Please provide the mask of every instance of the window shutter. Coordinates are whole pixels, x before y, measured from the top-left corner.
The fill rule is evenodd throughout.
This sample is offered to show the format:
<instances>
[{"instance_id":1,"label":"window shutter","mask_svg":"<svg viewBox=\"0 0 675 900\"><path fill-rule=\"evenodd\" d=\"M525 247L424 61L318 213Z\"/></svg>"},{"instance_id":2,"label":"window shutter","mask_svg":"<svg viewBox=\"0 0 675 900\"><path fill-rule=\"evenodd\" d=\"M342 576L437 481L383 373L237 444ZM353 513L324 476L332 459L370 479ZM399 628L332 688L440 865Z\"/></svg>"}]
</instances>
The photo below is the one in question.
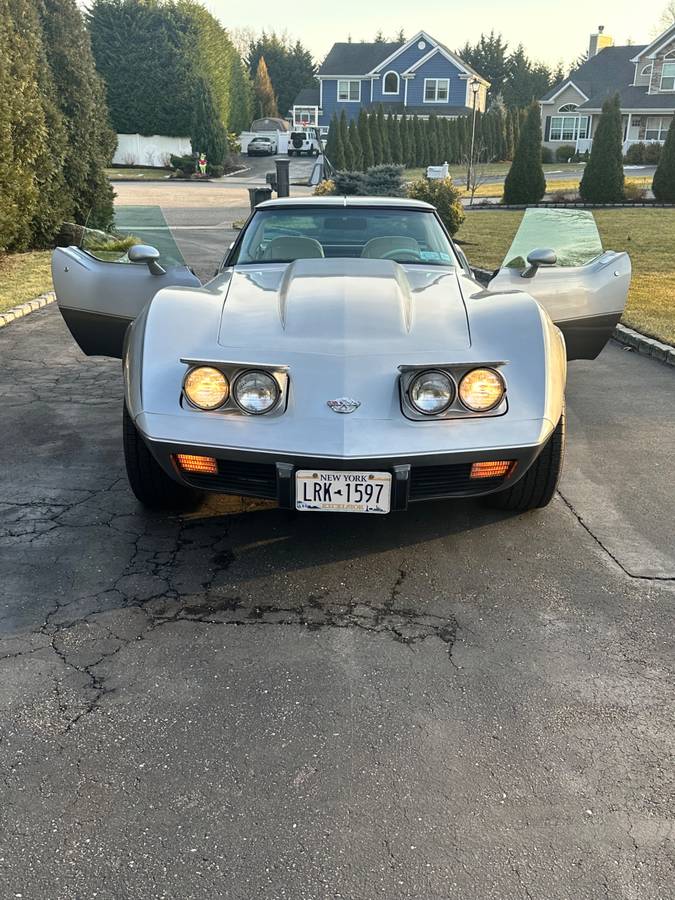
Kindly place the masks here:
<instances>
[{"instance_id":1,"label":"window shutter","mask_svg":"<svg viewBox=\"0 0 675 900\"><path fill-rule=\"evenodd\" d=\"M549 141L550 137L551 123L551 116L547 116L545 120L544 141Z\"/></svg>"}]
</instances>

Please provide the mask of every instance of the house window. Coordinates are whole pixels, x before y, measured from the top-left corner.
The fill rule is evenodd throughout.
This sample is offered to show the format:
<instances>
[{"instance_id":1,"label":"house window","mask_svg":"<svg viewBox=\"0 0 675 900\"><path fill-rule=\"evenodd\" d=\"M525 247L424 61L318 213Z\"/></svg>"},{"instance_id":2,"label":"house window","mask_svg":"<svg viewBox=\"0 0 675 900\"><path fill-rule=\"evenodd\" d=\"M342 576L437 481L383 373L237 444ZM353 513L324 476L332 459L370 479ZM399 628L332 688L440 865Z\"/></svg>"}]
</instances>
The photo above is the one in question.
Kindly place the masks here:
<instances>
[{"instance_id":1,"label":"house window","mask_svg":"<svg viewBox=\"0 0 675 900\"><path fill-rule=\"evenodd\" d=\"M424 86L424 103L447 103L449 95L449 79L425 79Z\"/></svg>"},{"instance_id":2,"label":"house window","mask_svg":"<svg viewBox=\"0 0 675 900\"><path fill-rule=\"evenodd\" d=\"M663 64L660 88L663 91L675 91L675 62L667 62Z\"/></svg>"},{"instance_id":3,"label":"house window","mask_svg":"<svg viewBox=\"0 0 675 900\"><path fill-rule=\"evenodd\" d=\"M645 140L650 141L665 141L671 119L659 117L647 117L646 121L645 136Z\"/></svg>"},{"instance_id":4,"label":"house window","mask_svg":"<svg viewBox=\"0 0 675 900\"><path fill-rule=\"evenodd\" d=\"M343 102L359 102L361 98L361 84L360 80L338 80L337 97L338 101Z\"/></svg>"},{"instance_id":5,"label":"house window","mask_svg":"<svg viewBox=\"0 0 675 900\"><path fill-rule=\"evenodd\" d=\"M382 94L399 94L399 76L397 72L393 71L389 71L384 75L383 89Z\"/></svg>"},{"instance_id":6,"label":"house window","mask_svg":"<svg viewBox=\"0 0 675 900\"><path fill-rule=\"evenodd\" d=\"M589 116L555 116L551 118L551 125L549 139L551 141L573 142L579 139L585 139L589 137Z\"/></svg>"},{"instance_id":7,"label":"house window","mask_svg":"<svg viewBox=\"0 0 675 900\"><path fill-rule=\"evenodd\" d=\"M578 109L578 105L570 103L564 105L560 107L559 112L562 113L573 112Z\"/></svg>"},{"instance_id":8,"label":"house window","mask_svg":"<svg viewBox=\"0 0 675 900\"><path fill-rule=\"evenodd\" d=\"M642 76L647 76L652 74L652 70L653 68L652 64L647 64L641 69L640 74Z\"/></svg>"}]
</instances>

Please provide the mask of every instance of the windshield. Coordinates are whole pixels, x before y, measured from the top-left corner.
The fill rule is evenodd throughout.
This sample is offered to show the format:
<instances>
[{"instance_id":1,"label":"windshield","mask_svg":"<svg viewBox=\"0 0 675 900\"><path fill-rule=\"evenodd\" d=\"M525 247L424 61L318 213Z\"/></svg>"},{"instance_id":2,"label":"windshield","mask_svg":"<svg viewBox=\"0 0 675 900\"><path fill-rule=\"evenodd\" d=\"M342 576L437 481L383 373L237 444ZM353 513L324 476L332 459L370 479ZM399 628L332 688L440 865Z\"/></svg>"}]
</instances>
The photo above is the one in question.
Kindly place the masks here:
<instances>
[{"instance_id":1,"label":"windshield","mask_svg":"<svg viewBox=\"0 0 675 900\"><path fill-rule=\"evenodd\" d=\"M385 259L407 264L420 264L436 266L454 266L455 259L450 242L432 211L398 208L298 208L263 209L254 214L230 263L239 265L266 262L291 262L298 259L321 258L358 258Z\"/></svg>"}]
</instances>

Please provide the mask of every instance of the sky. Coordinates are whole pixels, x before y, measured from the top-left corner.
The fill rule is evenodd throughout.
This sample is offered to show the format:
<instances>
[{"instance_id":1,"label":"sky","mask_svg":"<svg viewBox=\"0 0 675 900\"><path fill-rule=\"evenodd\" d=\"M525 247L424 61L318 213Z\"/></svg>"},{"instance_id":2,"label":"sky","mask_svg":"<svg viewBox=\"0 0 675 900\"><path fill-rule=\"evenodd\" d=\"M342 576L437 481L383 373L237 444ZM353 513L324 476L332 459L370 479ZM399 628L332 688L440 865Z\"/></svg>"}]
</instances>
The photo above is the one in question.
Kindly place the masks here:
<instances>
[{"instance_id":1,"label":"sky","mask_svg":"<svg viewBox=\"0 0 675 900\"><path fill-rule=\"evenodd\" d=\"M543 3L539 0L462 0L439 2L431 0L419 5L408 0L325 0L311 3L294 0L257 0L250 4L236 4L228 0L205 0L204 4L227 28L245 28L287 31L291 37L300 39L320 62L334 42L352 40L372 40L379 29L392 40L401 27L409 38L422 29L454 50L460 47L468 40L474 44L482 32L501 32L512 47L522 41L530 57L554 65L562 61L567 68L587 47L590 34L602 23L606 32L613 36L616 44L647 43L660 31L659 20L668 0L566 0L556 5Z\"/></svg>"}]
</instances>

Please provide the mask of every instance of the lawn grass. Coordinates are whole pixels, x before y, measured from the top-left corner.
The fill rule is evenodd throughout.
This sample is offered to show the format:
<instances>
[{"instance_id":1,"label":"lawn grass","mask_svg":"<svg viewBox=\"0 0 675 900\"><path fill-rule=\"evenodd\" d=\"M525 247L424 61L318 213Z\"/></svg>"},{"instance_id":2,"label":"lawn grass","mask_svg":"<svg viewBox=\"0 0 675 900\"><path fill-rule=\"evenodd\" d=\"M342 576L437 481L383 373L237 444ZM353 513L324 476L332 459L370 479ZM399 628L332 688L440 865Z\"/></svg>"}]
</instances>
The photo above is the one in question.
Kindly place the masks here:
<instances>
[{"instance_id":1,"label":"lawn grass","mask_svg":"<svg viewBox=\"0 0 675 900\"><path fill-rule=\"evenodd\" d=\"M35 251L26 253L10 254L0 254L0 312L32 299L43 293L52 289L52 285L50 265L51 251Z\"/></svg>"},{"instance_id":2,"label":"lawn grass","mask_svg":"<svg viewBox=\"0 0 675 900\"><path fill-rule=\"evenodd\" d=\"M633 278L627 307L623 319L624 323L646 334L675 344L675 209L618 209L614 210L599 210L594 213L604 245L607 249L628 251L633 267ZM501 265L522 217L522 211L470 211L457 236L472 263L491 270Z\"/></svg>"},{"instance_id":3,"label":"lawn grass","mask_svg":"<svg viewBox=\"0 0 675 900\"><path fill-rule=\"evenodd\" d=\"M505 177L512 165L509 161L484 164L480 166L481 174L497 177ZM583 166L576 163L548 163L543 165L544 172L569 172L573 174L583 172ZM466 179L467 165L454 164L449 166L449 175L454 179ZM426 168L412 168L404 170L404 177L406 181L421 177L426 174Z\"/></svg>"},{"instance_id":4,"label":"lawn grass","mask_svg":"<svg viewBox=\"0 0 675 900\"><path fill-rule=\"evenodd\" d=\"M106 174L110 179L131 180L149 180L166 179L169 177L171 170L166 168L120 167L110 167L105 169Z\"/></svg>"}]
</instances>

